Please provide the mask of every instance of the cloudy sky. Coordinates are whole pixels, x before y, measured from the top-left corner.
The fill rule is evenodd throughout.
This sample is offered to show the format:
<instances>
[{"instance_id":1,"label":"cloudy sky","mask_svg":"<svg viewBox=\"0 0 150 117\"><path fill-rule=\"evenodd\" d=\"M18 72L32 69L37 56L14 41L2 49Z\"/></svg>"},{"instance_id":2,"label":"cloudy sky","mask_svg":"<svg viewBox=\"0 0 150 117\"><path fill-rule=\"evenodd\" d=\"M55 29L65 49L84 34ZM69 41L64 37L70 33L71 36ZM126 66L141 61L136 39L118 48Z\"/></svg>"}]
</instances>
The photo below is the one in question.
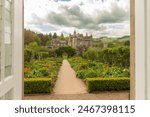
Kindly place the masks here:
<instances>
[{"instance_id":1,"label":"cloudy sky","mask_svg":"<svg viewBox=\"0 0 150 117\"><path fill-rule=\"evenodd\" d=\"M52 33L56 32L59 34L64 33L64 35L67 35L75 30L80 33L87 34L85 33L91 34L95 37L110 36L112 37L128 35L130 34L130 4L129 0L76 0L25 0L25 28L30 29L36 32L48 33ZM101 1L105 1L106 2L101 2Z\"/></svg>"}]
</instances>

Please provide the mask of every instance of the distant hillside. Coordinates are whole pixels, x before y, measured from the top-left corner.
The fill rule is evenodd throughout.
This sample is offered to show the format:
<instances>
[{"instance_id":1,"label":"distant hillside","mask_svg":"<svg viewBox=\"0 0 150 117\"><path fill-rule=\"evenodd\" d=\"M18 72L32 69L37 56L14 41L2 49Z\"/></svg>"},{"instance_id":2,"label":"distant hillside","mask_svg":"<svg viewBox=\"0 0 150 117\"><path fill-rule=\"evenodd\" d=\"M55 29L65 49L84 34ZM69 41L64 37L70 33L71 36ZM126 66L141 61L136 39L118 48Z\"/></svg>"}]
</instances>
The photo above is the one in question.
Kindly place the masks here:
<instances>
[{"instance_id":1,"label":"distant hillside","mask_svg":"<svg viewBox=\"0 0 150 117\"><path fill-rule=\"evenodd\" d=\"M130 36L124 36L119 38L118 39L130 38Z\"/></svg>"},{"instance_id":2,"label":"distant hillside","mask_svg":"<svg viewBox=\"0 0 150 117\"><path fill-rule=\"evenodd\" d=\"M107 37L107 36L99 38L95 38L94 41L100 41L106 43L117 41L122 42L130 40L130 36L126 36L128 35L121 37L117 38L116 36L116 38L112 37Z\"/></svg>"}]
</instances>

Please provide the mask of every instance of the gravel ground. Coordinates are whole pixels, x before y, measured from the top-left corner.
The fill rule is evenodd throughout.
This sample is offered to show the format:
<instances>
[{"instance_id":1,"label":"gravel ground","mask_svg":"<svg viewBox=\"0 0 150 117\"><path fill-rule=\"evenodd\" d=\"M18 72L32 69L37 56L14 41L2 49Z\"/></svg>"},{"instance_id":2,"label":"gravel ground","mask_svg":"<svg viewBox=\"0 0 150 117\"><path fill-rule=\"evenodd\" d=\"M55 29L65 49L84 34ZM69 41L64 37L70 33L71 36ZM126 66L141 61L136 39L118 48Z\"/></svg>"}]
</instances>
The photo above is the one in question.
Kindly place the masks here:
<instances>
[{"instance_id":1,"label":"gravel ground","mask_svg":"<svg viewBox=\"0 0 150 117\"><path fill-rule=\"evenodd\" d=\"M51 94L47 95L45 94L41 95L43 94L30 95L26 95L24 96L24 100L129 100L129 91L112 91L108 92L101 92L89 94L88 93L84 94Z\"/></svg>"},{"instance_id":2,"label":"gravel ground","mask_svg":"<svg viewBox=\"0 0 150 117\"><path fill-rule=\"evenodd\" d=\"M54 94L82 94L87 93L85 84L81 79L77 78L76 79L76 74L74 70L71 67L68 61L66 60L64 60L59 72L57 81L56 82L54 89L53 88Z\"/></svg>"}]
</instances>

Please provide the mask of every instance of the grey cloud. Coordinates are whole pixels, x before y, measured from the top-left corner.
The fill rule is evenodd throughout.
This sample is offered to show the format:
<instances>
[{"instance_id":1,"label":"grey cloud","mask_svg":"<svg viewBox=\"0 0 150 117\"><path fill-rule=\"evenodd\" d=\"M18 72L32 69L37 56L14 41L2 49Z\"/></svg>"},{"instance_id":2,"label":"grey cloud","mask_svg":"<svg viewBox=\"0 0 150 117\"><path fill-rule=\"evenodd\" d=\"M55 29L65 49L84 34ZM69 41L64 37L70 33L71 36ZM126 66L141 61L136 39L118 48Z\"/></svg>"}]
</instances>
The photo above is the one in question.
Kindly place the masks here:
<instances>
[{"instance_id":1,"label":"grey cloud","mask_svg":"<svg viewBox=\"0 0 150 117\"><path fill-rule=\"evenodd\" d=\"M44 23L55 26L55 28L60 27L74 27L78 29L90 30L94 31L104 31L106 34L105 30L108 30L103 27L101 27L101 24L105 25L106 24L118 23L122 23L126 21L130 21L130 15L129 11L130 10L126 11L122 8L120 8L117 4L112 6L111 12L109 12L106 10L101 11L97 9L96 11L96 8L94 13L90 15L91 14L85 14L81 9L79 6L75 5L71 7L67 6L61 6L58 8L59 12L50 12L47 16L46 18L41 18L39 17L35 14L32 15L33 19L34 20L30 22L33 24L33 23L36 25L43 25ZM47 28L46 26L46 30L49 30L48 26ZM45 30L44 27L41 28L44 30ZM51 28L50 30L52 30Z\"/></svg>"},{"instance_id":2,"label":"grey cloud","mask_svg":"<svg viewBox=\"0 0 150 117\"><path fill-rule=\"evenodd\" d=\"M72 0L54 0L55 2L64 1L68 2Z\"/></svg>"},{"instance_id":3,"label":"grey cloud","mask_svg":"<svg viewBox=\"0 0 150 117\"><path fill-rule=\"evenodd\" d=\"M62 12L60 13L50 12L52 13L48 14L47 21L50 23L52 23L56 25L59 25L71 27L75 27L80 29L89 28L96 28L94 23L93 20L92 16L90 16L86 14L83 13L83 10L82 12L79 6L73 6L70 8L66 6L62 6L58 9Z\"/></svg>"},{"instance_id":4,"label":"grey cloud","mask_svg":"<svg viewBox=\"0 0 150 117\"><path fill-rule=\"evenodd\" d=\"M39 28L44 32L53 31L57 31L59 29L57 28L56 27L44 24L45 25L38 25L35 27Z\"/></svg>"},{"instance_id":5,"label":"grey cloud","mask_svg":"<svg viewBox=\"0 0 150 117\"><path fill-rule=\"evenodd\" d=\"M43 25L46 20L45 19L40 17L37 15L33 13L32 15L32 19L29 23L28 21L28 24L40 25Z\"/></svg>"},{"instance_id":6,"label":"grey cloud","mask_svg":"<svg viewBox=\"0 0 150 117\"><path fill-rule=\"evenodd\" d=\"M48 14L47 21L48 22L57 25L65 26L70 27L75 27L81 29L95 29L95 30L99 29L99 26L97 25L104 23L102 24L109 23L119 23L130 20L129 19L129 11L125 11L125 10L116 5L115 4L112 8L111 12L109 12L105 10L104 11L96 10L95 11L94 15L85 14L80 8L79 6L73 6L69 8L68 6L61 6L59 9L61 13L52 12Z\"/></svg>"},{"instance_id":7,"label":"grey cloud","mask_svg":"<svg viewBox=\"0 0 150 117\"><path fill-rule=\"evenodd\" d=\"M128 21L129 19L130 14L129 10L127 11L126 11L118 6L116 5L115 4L112 8L112 11L111 12L105 11L100 11L102 12L96 11L98 15L99 14L97 17L97 21L99 21L96 23L115 23L119 22L119 23L124 21Z\"/></svg>"}]
</instances>

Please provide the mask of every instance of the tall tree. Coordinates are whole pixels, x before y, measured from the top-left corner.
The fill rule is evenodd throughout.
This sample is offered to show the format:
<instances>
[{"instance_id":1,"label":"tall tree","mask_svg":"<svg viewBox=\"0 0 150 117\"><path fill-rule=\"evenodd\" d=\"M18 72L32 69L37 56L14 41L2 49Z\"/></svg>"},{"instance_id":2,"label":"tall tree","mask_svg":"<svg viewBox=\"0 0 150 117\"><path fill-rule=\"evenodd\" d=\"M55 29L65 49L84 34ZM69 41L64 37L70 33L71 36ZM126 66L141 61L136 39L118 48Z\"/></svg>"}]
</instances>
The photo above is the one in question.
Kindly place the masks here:
<instances>
[{"instance_id":1,"label":"tall tree","mask_svg":"<svg viewBox=\"0 0 150 117\"><path fill-rule=\"evenodd\" d=\"M64 40L65 39L63 33L61 33L60 38L62 40Z\"/></svg>"},{"instance_id":2,"label":"tall tree","mask_svg":"<svg viewBox=\"0 0 150 117\"><path fill-rule=\"evenodd\" d=\"M24 45L28 45L29 43L34 42L34 40L33 36L35 33L29 30L24 29Z\"/></svg>"},{"instance_id":3,"label":"tall tree","mask_svg":"<svg viewBox=\"0 0 150 117\"><path fill-rule=\"evenodd\" d=\"M34 34L33 37L34 41L37 42L38 45L41 45L41 40L37 34Z\"/></svg>"},{"instance_id":4,"label":"tall tree","mask_svg":"<svg viewBox=\"0 0 150 117\"><path fill-rule=\"evenodd\" d=\"M53 38L56 39L58 37L56 31L53 35Z\"/></svg>"}]
</instances>

